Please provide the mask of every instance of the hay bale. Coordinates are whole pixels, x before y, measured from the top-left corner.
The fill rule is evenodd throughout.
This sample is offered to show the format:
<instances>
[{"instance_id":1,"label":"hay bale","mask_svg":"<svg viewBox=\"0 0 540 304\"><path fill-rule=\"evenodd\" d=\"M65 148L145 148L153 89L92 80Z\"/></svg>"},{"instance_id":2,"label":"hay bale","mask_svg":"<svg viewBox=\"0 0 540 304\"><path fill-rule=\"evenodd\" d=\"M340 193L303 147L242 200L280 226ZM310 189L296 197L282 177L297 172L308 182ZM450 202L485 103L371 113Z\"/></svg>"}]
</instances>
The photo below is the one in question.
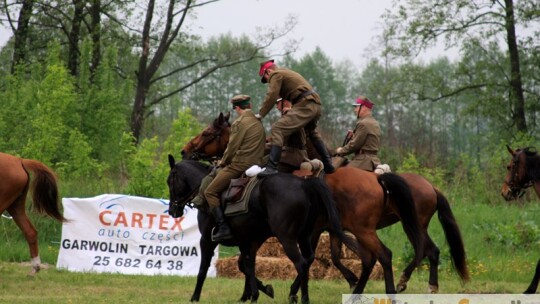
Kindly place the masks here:
<instances>
[{"instance_id":1,"label":"hay bale","mask_svg":"<svg viewBox=\"0 0 540 304\"><path fill-rule=\"evenodd\" d=\"M362 267L361 261L352 259L342 259L341 261L343 265L350 269L356 275L360 274ZM374 267L370 275L369 280L382 280L384 277L384 273L381 265L377 262ZM332 266L327 269L324 279L343 279L344 277L338 269L332 265Z\"/></svg>"},{"instance_id":2,"label":"hay bale","mask_svg":"<svg viewBox=\"0 0 540 304\"><path fill-rule=\"evenodd\" d=\"M257 257L256 264L256 276L260 279L280 279L285 280L289 279L291 280L295 278L297 274L297 272L292 262L288 258L265 257ZM238 269L238 257L229 257L231 258L219 259L216 265L218 277L237 278L243 278L244 276ZM327 266L319 261L315 260L310 268L310 279L324 279L328 269Z\"/></svg>"}]
</instances>

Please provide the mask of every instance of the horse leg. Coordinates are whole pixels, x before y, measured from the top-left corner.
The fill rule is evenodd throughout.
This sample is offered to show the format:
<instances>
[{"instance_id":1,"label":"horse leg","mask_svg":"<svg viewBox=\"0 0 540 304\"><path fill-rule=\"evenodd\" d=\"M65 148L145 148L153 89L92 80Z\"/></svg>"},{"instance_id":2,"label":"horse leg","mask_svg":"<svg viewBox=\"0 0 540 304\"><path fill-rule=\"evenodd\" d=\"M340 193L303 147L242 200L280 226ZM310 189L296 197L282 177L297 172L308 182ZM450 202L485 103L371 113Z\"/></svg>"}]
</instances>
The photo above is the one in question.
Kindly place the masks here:
<instances>
[{"instance_id":1,"label":"horse leg","mask_svg":"<svg viewBox=\"0 0 540 304\"><path fill-rule=\"evenodd\" d=\"M424 256L427 256L430 264L429 269L430 269L428 293L438 293L438 267L440 250L435 244L428 234L426 229L425 237ZM397 285L397 291L402 292L406 290L408 281L409 281L413 271L418 265L413 260L404 270Z\"/></svg>"},{"instance_id":2,"label":"horse leg","mask_svg":"<svg viewBox=\"0 0 540 304\"><path fill-rule=\"evenodd\" d=\"M238 266L240 271L244 274L245 278L244 292L240 300L240 302L244 302L250 299L251 295L251 291L247 276L246 275L244 261L244 257L242 253L239 257L238 262ZM256 286L257 284L257 289L261 291L268 296L273 299L274 297L274 293L273 286L270 284L266 285L256 277L255 276ZM260 244L259 247L260 249Z\"/></svg>"},{"instance_id":3,"label":"horse leg","mask_svg":"<svg viewBox=\"0 0 540 304\"><path fill-rule=\"evenodd\" d=\"M215 248L217 247L217 243L211 241L210 231L202 236L200 241L201 253L201 261L197 277L197 281L196 286L191 298L190 302L198 302L199 300L203 285L207 275L208 269L210 266L211 260L213 256Z\"/></svg>"},{"instance_id":4,"label":"horse leg","mask_svg":"<svg viewBox=\"0 0 540 304\"><path fill-rule=\"evenodd\" d=\"M292 239L278 236L279 241L280 241L287 256L293 263L297 271L300 282L300 286L302 294L302 303L309 303L308 284L308 273L309 269L308 267L308 263L303 257L298 247L298 242ZM296 295L290 295L289 299L290 303L296 303L297 299Z\"/></svg>"},{"instance_id":5,"label":"horse leg","mask_svg":"<svg viewBox=\"0 0 540 304\"><path fill-rule=\"evenodd\" d=\"M392 264L392 253L380 240L374 231L357 235L357 238L361 245L372 253L371 258L368 258L367 261L363 261L362 273L360 277L357 285L353 293L361 293L365 287L375 264L376 260L379 260L384 272L386 294L393 294L397 293L394 284ZM358 239L359 236L363 238Z\"/></svg>"},{"instance_id":6,"label":"horse leg","mask_svg":"<svg viewBox=\"0 0 540 304\"><path fill-rule=\"evenodd\" d=\"M352 289L354 288L359 278L351 271L341 263L341 254L342 242L339 238L332 234L330 234L331 257L334 265L342 274L345 278L349 285L349 288ZM363 254L357 253L362 260Z\"/></svg>"},{"instance_id":7,"label":"horse leg","mask_svg":"<svg viewBox=\"0 0 540 304\"><path fill-rule=\"evenodd\" d=\"M531 283L527 289L524 293L527 294L532 294L536 293L537 288L540 280L540 259L537 264L535 273L532 281L531 282Z\"/></svg>"},{"instance_id":8,"label":"horse leg","mask_svg":"<svg viewBox=\"0 0 540 304\"><path fill-rule=\"evenodd\" d=\"M297 303L297 294L300 287L300 277L298 276L297 275L291 287L289 298L290 300L294 298ZM319 240L322 233L322 231L317 231L315 232L314 232L312 237L311 240L311 247L313 252L315 252L318 245ZM309 267L310 267L314 260L314 259L310 261L308 259Z\"/></svg>"},{"instance_id":9,"label":"horse leg","mask_svg":"<svg viewBox=\"0 0 540 304\"><path fill-rule=\"evenodd\" d=\"M245 278L245 285L244 292L249 291L251 292L249 296L243 295L242 297L247 299L251 298L251 303L255 303L258 301L259 293L256 280L255 273L256 253L259 247L260 246L256 244L249 243L247 244L242 244L239 246L241 253Z\"/></svg>"},{"instance_id":10,"label":"horse leg","mask_svg":"<svg viewBox=\"0 0 540 304\"><path fill-rule=\"evenodd\" d=\"M41 261L39 256L38 243L38 233L28 217L25 211L24 203L26 199L26 193L24 193L7 209L10 214L17 225L23 233L25 237L28 244L31 258L31 262L32 268L28 275L29 276L35 276L40 270Z\"/></svg>"}]
</instances>

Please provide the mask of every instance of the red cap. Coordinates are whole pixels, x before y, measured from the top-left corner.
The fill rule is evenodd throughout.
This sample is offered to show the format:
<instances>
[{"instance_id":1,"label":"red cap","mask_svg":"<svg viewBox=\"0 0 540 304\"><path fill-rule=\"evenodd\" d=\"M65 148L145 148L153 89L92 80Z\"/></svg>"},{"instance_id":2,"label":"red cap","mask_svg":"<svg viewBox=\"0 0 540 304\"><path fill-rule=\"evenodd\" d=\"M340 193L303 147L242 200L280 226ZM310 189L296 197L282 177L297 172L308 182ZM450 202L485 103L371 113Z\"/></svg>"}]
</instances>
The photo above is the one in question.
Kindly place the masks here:
<instances>
[{"instance_id":1,"label":"red cap","mask_svg":"<svg viewBox=\"0 0 540 304\"><path fill-rule=\"evenodd\" d=\"M259 76L261 76L261 82L263 83L267 83L267 81L265 80L263 75L265 71L266 70L270 67L274 65L274 61L273 59L264 62L260 64Z\"/></svg>"},{"instance_id":2,"label":"red cap","mask_svg":"<svg viewBox=\"0 0 540 304\"><path fill-rule=\"evenodd\" d=\"M357 106L361 106L359 105L365 106L371 110L374 104L368 98L363 96L359 96L356 100L354 104L352 105Z\"/></svg>"}]
</instances>

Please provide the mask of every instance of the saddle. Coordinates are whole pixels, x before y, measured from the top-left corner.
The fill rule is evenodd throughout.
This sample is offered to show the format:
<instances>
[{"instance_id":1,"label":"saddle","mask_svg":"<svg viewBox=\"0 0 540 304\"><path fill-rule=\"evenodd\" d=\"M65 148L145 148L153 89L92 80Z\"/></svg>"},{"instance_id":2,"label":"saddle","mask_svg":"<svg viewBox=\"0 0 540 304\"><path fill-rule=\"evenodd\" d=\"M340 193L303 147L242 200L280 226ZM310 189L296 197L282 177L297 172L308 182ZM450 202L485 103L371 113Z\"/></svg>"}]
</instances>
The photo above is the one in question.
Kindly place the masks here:
<instances>
[{"instance_id":1,"label":"saddle","mask_svg":"<svg viewBox=\"0 0 540 304\"><path fill-rule=\"evenodd\" d=\"M236 179L232 179L227 190L221 194L221 202L224 207L224 212L225 216L233 216L243 214L248 212L248 205L252 190L260 180L260 179L254 176L255 177L241 177Z\"/></svg>"},{"instance_id":2,"label":"saddle","mask_svg":"<svg viewBox=\"0 0 540 304\"><path fill-rule=\"evenodd\" d=\"M304 162L300 165L300 169L298 170L293 171L292 174L301 177L305 178L314 177L319 177L324 168L324 166L321 161L317 159L313 159L308 162Z\"/></svg>"}]
</instances>

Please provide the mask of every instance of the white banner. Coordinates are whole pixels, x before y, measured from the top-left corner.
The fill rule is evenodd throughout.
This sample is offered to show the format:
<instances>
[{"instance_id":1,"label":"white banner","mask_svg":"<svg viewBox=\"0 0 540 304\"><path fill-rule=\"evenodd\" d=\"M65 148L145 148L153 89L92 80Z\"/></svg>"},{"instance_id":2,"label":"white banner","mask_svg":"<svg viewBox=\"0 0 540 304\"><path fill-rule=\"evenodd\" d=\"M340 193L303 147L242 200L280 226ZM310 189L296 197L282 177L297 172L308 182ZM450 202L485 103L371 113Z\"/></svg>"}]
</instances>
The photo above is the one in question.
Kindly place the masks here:
<instances>
[{"instance_id":1,"label":"white banner","mask_svg":"<svg viewBox=\"0 0 540 304\"><path fill-rule=\"evenodd\" d=\"M200 235L197 224L197 210L186 208L183 217L175 219L168 215L168 200L155 199L122 195L111 195L107 194L91 198L63 198L64 216L70 221L63 224L62 231L62 239L56 267L78 272L104 272L129 274L197 276L200 264L201 250L199 245ZM215 263L218 257L218 248L216 248L208 273L209 277L216 277Z\"/></svg>"},{"instance_id":2,"label":"white banner","mask_svg":"<svg viewBox=\"0 0 540 304\"><path fill-rule=\"evenodd\" d=\"M344 294L342 297L342 304L540 304L540 295L536 294L529 295L517 294L397 294L393 295L379 294L366 294L362 295Z\"/></svg>"}]
</instances>

